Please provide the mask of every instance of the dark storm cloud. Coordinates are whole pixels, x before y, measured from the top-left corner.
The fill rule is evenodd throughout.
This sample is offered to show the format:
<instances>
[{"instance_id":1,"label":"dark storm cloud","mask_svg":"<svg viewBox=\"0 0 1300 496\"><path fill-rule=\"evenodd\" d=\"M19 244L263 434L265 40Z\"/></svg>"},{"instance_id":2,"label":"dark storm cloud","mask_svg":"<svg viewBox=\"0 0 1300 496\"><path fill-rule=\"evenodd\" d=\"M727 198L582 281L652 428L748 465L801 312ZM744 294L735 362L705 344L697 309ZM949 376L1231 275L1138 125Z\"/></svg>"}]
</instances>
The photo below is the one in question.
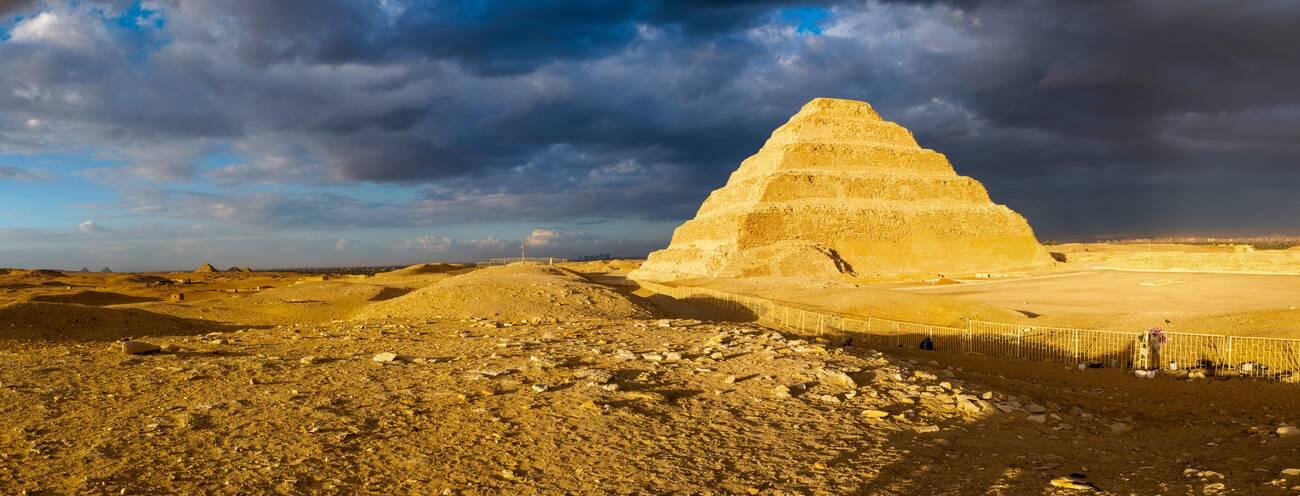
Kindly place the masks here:
<instances>
[{"instance_id":1,"label":"dark storm cloud","mask_svg":"<svg viewBox=\"0 0 1300 496\"><path fill-rule=\"evenodd\" d=\"M139 176L171 180L204 176L229 187L251 182L307 184L362 182L404 183L421 187L425 197L403 205L308 194L161 195L173 213L259 225L356 226L526 218L637 218L664 220L686 218L773 129L811 97L832 96L869 100L887 118L911 127L923 145L949 154L959 171L985 181L996 199L1024 213L1045 237L1192 230L1284 230L1300 207L1286 192L1300 185L1300 30L1300 7L1290 3L1169 1L1123 2L956 1L844 2L756 1L562 2L160 0L147 3L165 23L120 22L128 3L2 2L0 12L24 12L24 21L0 25L12 38L0 44L0 116L0 151L28 152L58 146L103 149ZM201 172L198 160L222 145L239 155L241 162ZM827 9L801 20L793 8Z\"/></svg>"},{"instance_id":2,"label":"dark storm cloud","mask_svg":"<svg viewBox=\"0 0 1300 496\"><path fill-rule=\"evenodd\" d=\"M35 3L35 0L0 0L0 15L7 15L19 11L28 7Z\"/></svg>"}]
</instances>

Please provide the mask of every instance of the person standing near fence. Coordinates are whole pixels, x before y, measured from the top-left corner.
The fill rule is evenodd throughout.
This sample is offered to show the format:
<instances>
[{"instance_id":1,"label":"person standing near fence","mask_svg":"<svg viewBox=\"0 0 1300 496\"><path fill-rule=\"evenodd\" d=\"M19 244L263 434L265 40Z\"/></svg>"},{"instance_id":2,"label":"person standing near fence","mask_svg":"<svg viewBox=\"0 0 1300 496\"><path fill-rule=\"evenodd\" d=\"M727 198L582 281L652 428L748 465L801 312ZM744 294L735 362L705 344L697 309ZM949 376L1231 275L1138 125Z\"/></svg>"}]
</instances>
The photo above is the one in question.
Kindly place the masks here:
<instances>
[{"instance_id":1,"label":"person standing near fence","mask_svg":"<svg viewBox=\"0 0 1300 496\"><path fill-rule=\"evenodd\" d=\"M1148 370L1159 370L1161 367L1161 356L1160 352L1161 346L1166 342L1166 337L1160 327L1154 327L1143 333L1139 338L1139 358L1140 368Z\"/></svg>"}]
</instances>

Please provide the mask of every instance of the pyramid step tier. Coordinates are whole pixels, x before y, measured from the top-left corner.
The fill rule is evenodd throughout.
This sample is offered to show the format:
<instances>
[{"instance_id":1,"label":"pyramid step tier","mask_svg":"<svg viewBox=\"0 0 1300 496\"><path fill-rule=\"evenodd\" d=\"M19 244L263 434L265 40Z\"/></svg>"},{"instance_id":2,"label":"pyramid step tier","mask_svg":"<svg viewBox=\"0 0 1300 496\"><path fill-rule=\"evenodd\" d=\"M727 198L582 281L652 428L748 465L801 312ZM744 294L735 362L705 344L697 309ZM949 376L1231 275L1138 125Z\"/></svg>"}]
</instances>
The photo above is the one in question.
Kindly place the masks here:
<instances>
[{"instance_id":1,"label":"pyramid step tier","mask_svg":"<svg viewBox=\"0 0 1300 496\"><path fill-rule=\"evenodd\" d=\"M735 180L765 175L784 170L807 169L834 171L891 170L901 173L923 175L957 175L945 155L929 149L847 143L821 142L801 142L763 147L759 152L745 160L730 179Z\"/></svg>"},{"instance_id":2,"label":"pyramid step tier","mask_svg":"<svg viewBox=\"0 0 1300 496\"><path fill-rule=\"evenodd\" d=\"M1028 225L1024 218L1004 206L993 204L955 204L947 202L908 202L866 199L852 200L804 200L784 202L734 205L688 221L677 228L672 239L673 245L694 240L731 240L738 247L758 245L784 240L816 240L825 238L825 231L837 232L836 238L871 239L900 239L923 235L928 238L1017 234L1021 237Z\"/></svg>"},{"instance_id":3,"label":"pyramid step tier","mask_svg":"<svg viewBox=\"0 0 1300 496\"><path fill-rule=\"evenodd\" d=\"M978 181L964 176L925 176L891 173L887 171L848 171L788 170L764 176L750 178L730 183L723 188L716 190L705 200L697 214L703 216L717 210L740 204L831 198L919 201L938 200L966 203L986 204L990 202L987 191Z\"/></svg>"},{"instance_id":4,"label":"pyramid step tier","mask_svg":"<svg viewBox=\"0 0 1300 496\"><path fill-rule=\"evenodd\" d=\"M900 147L901 148L920 148L911 132L899 125L888 121L877 121L845 118L825 115L810 114L796 117L775 130L764 146L772 146L796 143L837 143Z\"/></svg>"}]
</instances>

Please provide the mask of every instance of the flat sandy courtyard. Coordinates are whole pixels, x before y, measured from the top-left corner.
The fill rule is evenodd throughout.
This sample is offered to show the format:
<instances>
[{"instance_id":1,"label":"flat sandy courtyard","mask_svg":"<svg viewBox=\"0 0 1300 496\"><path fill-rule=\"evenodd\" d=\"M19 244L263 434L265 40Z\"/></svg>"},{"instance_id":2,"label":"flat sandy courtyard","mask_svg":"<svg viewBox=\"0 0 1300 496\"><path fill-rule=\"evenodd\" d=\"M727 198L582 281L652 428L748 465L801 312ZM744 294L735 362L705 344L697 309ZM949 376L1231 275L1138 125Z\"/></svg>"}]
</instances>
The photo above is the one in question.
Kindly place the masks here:
<instances>
[{"instance_id":1,"label":"flat sandy courtyard","mask_svg":"<svg viewBox=\"0 0 1300 496\"><path fill-rule=\"evenodd\" d=\"M1173 320L1173 326L1197 324L1193 327L1180 327L1178 331L1252 335L1278 335L1280 330L1290 328L1300 338L1300 289L1300 276L1120 271L1097 270L1051 274L1015 279L975 282L946 286L899 288L908 292L950 297L989 304L1026 313L1049 324L1100 327L1131 326L1149 322L1153 325L1164 325L1163 319Z\"/></svg>"}]
</instances>

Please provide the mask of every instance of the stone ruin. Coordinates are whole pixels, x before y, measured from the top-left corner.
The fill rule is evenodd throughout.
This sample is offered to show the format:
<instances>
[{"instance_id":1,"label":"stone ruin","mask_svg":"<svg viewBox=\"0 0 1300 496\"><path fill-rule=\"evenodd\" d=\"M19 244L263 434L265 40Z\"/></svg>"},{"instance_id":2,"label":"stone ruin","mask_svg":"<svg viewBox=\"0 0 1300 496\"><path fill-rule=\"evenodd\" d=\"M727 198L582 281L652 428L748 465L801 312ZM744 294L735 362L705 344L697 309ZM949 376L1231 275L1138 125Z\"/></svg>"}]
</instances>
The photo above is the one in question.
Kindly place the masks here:
<instances>
[{"instance_id":1,"label":"stone ruin","mask_svg":"<svg viewBox=\"0 0 1300 496\"><path fill-rule=\"evenodd\" d=\"M761 150L741 163L724 187L714 191L704 202L695 217L677 228L667 249L656 251L629 277L646 280L775 276L828 278L954 275L1022 270L1054 263L1023 217L1003 205L994 204L979 181L958 175L943 154L919 146L907 128L881 118L866 102L819 97L808 103L786 123L774 131Z\"/></svg>"}]
</instances>

